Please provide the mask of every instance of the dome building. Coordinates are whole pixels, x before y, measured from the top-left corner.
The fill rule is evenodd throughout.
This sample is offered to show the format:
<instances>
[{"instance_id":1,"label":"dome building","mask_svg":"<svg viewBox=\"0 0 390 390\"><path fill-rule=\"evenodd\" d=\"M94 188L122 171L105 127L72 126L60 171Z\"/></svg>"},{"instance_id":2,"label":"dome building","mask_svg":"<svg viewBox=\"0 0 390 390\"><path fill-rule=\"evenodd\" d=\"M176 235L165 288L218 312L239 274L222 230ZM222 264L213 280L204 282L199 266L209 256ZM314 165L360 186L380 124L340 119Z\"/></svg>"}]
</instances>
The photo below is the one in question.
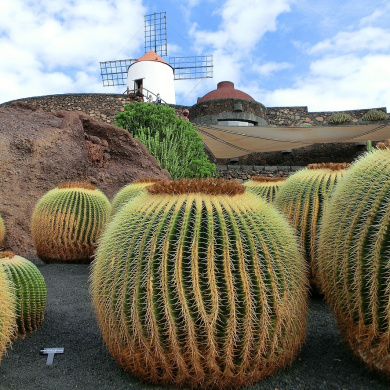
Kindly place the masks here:
<instances>
[{"instance_id":1,"label":"dome building","mask_svg":"<svg viewBox=\"0 0 390 390\"><path fill-rule=\"evenodd\" d=\"M195 124L217 125L228 126L267 126L268 124L266 117L266 108L262 104L257 102L249 95L244 92L234 88L234 84L229 81L218 82L217 89L210 92L198 99L196 104L191 107L189 120Z\"/></svg>"}]
</instances>

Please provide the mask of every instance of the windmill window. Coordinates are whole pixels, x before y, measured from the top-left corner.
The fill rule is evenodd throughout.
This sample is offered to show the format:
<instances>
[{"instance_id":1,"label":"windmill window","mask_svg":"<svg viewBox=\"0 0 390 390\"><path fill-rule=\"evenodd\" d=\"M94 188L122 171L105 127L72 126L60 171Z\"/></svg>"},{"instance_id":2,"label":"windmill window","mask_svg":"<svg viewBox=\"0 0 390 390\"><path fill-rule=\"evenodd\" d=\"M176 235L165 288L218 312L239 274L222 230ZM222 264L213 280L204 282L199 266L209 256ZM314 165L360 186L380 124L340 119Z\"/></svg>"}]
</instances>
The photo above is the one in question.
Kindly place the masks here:
<instances>
[{"instance_id":1,"label":"windmill window","mask_svg":"<svg viewBox=\"0 0 390 390\"><path fill-rule=\"evenodd\" d=\"M143 86L143 79L137 79L139 80L134 80L134 88L137 92L138 91L142 92Z\"/></svg>"}]
</instances>

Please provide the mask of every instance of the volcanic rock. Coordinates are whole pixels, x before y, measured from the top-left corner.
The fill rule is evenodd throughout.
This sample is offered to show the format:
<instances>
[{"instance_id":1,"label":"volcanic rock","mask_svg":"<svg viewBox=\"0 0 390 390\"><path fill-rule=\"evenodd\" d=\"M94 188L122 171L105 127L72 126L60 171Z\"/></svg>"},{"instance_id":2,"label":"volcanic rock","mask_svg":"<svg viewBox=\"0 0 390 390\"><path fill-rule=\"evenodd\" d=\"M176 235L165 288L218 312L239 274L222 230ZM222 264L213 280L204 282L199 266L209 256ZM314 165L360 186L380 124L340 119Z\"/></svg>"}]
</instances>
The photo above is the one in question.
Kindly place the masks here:
<instances>
[{"instance_id":1,"label":"volcanic rock","mask_svg":"<svg viewBox=\"0 0 390 390\"><path fill-rule=\"evenodd\" d=\"M43 112L21 102L16 102L10 107L0 107L0 212L6 224L6 238L3 246L22 256L27 257L35 252L30 230L31 217L35 204L43 194L65 181L86 181L93 184L112 199L120 188L136 179L145 177L167 179L171 178L168 171L160 168L156 159L150 155L144 145L132 138L128 132L115 126L97 121L81 112L60 111L56 113Z\"/></svg>"}]
</instances>

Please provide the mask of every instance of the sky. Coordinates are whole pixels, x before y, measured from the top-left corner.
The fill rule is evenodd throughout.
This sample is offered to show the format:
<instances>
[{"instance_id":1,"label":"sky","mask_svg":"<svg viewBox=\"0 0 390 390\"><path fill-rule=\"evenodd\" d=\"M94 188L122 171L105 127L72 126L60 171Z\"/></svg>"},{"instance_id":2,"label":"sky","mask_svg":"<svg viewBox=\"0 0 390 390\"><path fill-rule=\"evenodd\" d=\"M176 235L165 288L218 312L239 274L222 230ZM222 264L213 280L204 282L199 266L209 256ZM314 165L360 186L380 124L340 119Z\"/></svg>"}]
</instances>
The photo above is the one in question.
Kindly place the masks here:
<instances>
[{"instance_id":1,"label":"sky","mask_svg":"<svg viewBox=\"0 0 390 390\"><path fill-rule=\"evenodd\" d=\"M390 2L386 0L261 0L183 0L179 1L125 0L0 0L0 103L22 98L67 93L122 93L126 87L103 87L99 62L141 57L144 53L144 16L156 12L167 12L167 28L168 56L213 55L214 78L175 81L176 104L190 106L196 103L198 98L215 89L220 81L232 81L237 89L242 90L267 107L307 106L310 111L334 111L386 107L390 113Z\"/></svg>"}]
</instances>

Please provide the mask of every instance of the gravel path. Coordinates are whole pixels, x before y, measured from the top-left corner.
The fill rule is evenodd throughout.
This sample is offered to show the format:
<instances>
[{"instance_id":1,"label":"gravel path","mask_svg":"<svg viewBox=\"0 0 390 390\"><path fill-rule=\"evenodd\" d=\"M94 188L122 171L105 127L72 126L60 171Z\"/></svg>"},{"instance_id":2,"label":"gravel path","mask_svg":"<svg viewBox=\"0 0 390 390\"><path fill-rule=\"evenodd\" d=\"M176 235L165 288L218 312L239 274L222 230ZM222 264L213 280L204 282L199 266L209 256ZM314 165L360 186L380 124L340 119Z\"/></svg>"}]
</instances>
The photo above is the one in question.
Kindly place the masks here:
<instances>
[{"instance_id":1,"label":"gravel path","mask_svg":"<svg viewBox=\"0 0 390 390\"><path fill-rule=\"evenodd\" d=\"M88 281L89 269L88 265L39 264L39 268L45 278L48 290L48 298L44 324L34 333L29 335L23 340L17 340L2 361L0 367L0 389L35 390L49 389L54 390L72 389L99 390L149 389L158 390L163 388L141 383L122 370L111 357L103 345L94 315L88 292ZM266 390L317 389L344 389L348 390L367 389L388 389L390 385L374 374L369 372L354 359L342 343L333 318L324 302L319 298L312 298L310 302L309 322L306 342L294 363L286 369L282 370L271 377L249 388ZM66 353L55 355L53 366L46 366L46 357L39 354L40 349L46 347L63 347Z\"/></svg>"}]
</instances>

